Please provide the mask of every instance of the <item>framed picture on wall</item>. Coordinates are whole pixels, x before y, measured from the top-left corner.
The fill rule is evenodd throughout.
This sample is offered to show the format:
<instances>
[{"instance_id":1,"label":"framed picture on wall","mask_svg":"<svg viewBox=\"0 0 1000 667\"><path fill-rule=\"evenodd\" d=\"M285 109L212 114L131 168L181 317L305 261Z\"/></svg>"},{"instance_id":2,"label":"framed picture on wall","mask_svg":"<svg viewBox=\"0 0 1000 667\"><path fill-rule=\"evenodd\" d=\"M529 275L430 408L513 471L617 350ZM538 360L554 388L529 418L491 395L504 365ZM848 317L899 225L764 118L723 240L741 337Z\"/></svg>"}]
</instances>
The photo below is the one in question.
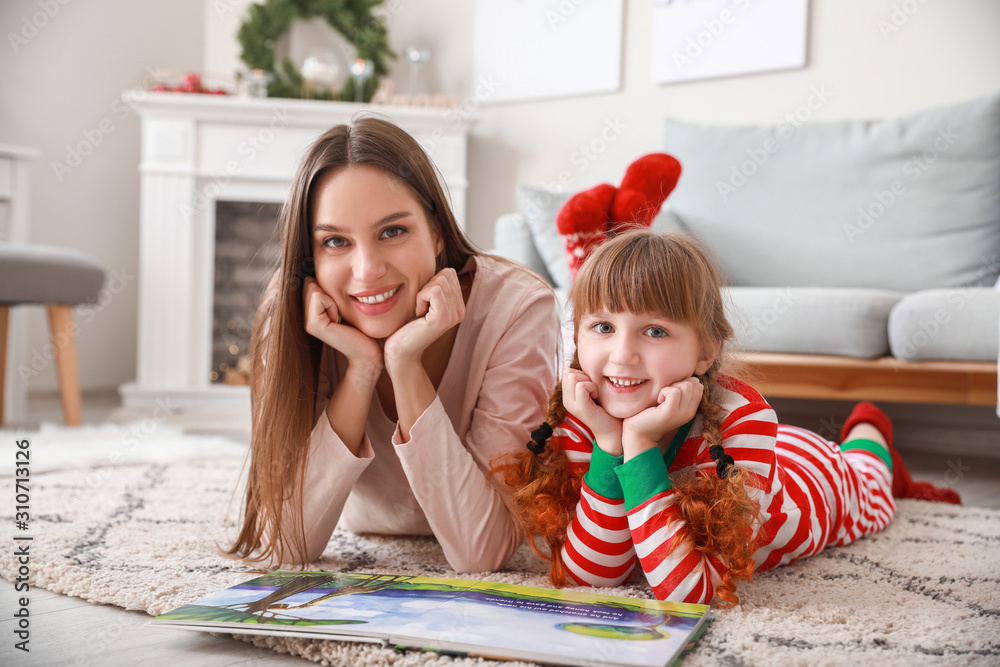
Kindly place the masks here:
<instances>
[{"instance_id":1,"label":"framed picture on wall","mask_svg":"<svg viewBox=\"0 0 1000 667\"><path fill-rule=\"evenodd\" d=\"M533 100L618 91L621 84L623 17L623 0L530 0L477 0L475 24L475 81L477 88L487 92L483 104Z\"/></svg>"},{"instance_id":2,"label":"framed picture on wall","mask_svg":"<svg viewBox=\"0 0 1000 667\"><path fill-rule=\"evenodd\" d=\"M808 0L654 0L652 52L652 78L654 83L670 83L759 72L805 67L808 24Z\"/></svg>"}]
</instances>

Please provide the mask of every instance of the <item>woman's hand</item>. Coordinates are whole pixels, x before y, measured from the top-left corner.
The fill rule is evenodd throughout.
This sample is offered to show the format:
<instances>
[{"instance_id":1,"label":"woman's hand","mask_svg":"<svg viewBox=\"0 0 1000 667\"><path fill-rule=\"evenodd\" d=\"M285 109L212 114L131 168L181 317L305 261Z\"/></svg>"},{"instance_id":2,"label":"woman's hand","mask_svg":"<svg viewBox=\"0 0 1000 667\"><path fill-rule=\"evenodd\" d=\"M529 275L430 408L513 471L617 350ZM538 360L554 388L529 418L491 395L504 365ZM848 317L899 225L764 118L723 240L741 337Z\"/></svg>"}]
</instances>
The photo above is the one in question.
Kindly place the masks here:
<instances>
[{"instance_id":1,"label":"woman's hand","mask_svg":"<svg viewBox=\"0 0 1000 667\"><path fill-rule=\"evenodd\" d=\"M625 448L629 450L630 457L657 445L663 436L677 429L692 419L696 414L704 392L704 385L696 378L690 377L661 389L657 398L657 404L623 420L623 441Z\"/></svg>"},{"instance_id":2,"label":"woman's hand","mask_svg":"<svg viewBox=\"0 0 1000 667\"><path fill-rule=\"evenodd\" d=\"M368 371L373 375L372 385L383 369L383 354L379 343L352 326L342 323L338 309L333 299L322 289L314 278L307 277L303 286L305 331L327 345L339 351L347 358L349 365Z\"/></svg>"},{"instance_id":3,"label":"woman's hand","mask_svg":"<svg viewBox=\"0 0 1000 667\"><path fill-rule=\"evenodd\" d=\"M622 421L608 414L595 400L598 396L597 386L583 371L569 368L564 373L562 383L562 400L566 410L585 424L592 432L599 447L611 456L619 456L623 455L622 444Z\"/></svg>"},{"instance_id":4,"label":"woman's hand","mask_svg":"<svg viewBox=\"0 0 1000 667\"><path fill-rule=\"evenodd\" d=\"M465 315L465 304L461 286L456 271L449 267L438 272L417 292L415 318L387 338L385 344L385 363L391 368L394 364L420 363L424 351L435 341L448 331L462 322Z\"/></svg>"}]
</instances>

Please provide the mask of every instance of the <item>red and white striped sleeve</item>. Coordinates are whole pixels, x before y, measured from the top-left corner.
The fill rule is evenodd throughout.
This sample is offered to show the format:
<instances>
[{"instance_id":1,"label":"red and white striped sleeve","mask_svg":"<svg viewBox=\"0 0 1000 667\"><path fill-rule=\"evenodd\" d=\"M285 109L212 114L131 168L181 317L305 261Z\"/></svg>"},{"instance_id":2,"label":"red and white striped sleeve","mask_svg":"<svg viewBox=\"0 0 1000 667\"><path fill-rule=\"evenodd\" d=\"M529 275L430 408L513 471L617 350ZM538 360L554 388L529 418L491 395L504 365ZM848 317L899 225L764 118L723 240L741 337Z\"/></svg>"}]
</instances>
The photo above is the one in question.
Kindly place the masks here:
<instances>
[{"instance_id":1,"label":"red and white striped sleeve","mask_svg":"<svg viewBox=\"0 0 1000 667\"><path fill-rule=\"evenodd\" d=\"M666 488L655 493L652 497L628 510L627 519L639 561L648 582L656 597L661 600L696 603L709 603L714 596L714 591L725 565L719 558L706 556L692 548L693 541L688 533L685 522L680 518L672 489ZM629 462L637 461L654 462L661 459L657 450L649 450L653 454L633 458ZM629 504L630 491L626 491L626 504Z\"/></svg>"},{"instance_id":2,"label":"red and white striped sleeve","mask_svg":"<svg viewBox=\"0 0 1000 667\"><path fill-rule=\"evenodd\" d=\"M581 496L576 509L576 514L568 528L566 539L561 551L562 559L572 580L579 585L604 586L618 586L630 576L634 565L635 556L625 512L621 488L614 471L615 466L620 465L623 457L612 457L594 445L593 436L585 426L571 415L567 415L565 420L555 432L556 446L564 449L572 467L582 467L586 470L581 487Z\"/></svg>"}]
</instances>

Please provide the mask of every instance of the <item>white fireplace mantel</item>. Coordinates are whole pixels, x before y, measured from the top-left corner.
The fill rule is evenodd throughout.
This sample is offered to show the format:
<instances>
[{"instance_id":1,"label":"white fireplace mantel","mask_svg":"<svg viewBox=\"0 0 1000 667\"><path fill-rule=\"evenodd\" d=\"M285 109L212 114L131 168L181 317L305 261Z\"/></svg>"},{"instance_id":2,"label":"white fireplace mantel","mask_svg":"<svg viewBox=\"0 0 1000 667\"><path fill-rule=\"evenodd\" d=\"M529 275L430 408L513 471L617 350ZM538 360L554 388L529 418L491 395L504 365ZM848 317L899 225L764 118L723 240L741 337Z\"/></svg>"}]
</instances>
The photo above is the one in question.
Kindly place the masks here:
<instances>
[{"instance_id":1,"label":"white fireplace mantel","mask_svg":"<svg viewBox=\"0 0 1000 667\"><path fill-rule=\"evenodd\" d=\"M122 97L141 117L139 305L137 379L120 387L124 407L145 410L157 408L181 412L230 409L249 414L248 388L214 384L210 382L214 283L215 202L219 201L284 202L296 165L309 145L324 131L363 112L379 113L397 123L421 143L440 171L460 226L465 225L466 160L469 119L457 110L368 105L317 101L135 91L127 91Z\"/></svg>"}]
</instances>

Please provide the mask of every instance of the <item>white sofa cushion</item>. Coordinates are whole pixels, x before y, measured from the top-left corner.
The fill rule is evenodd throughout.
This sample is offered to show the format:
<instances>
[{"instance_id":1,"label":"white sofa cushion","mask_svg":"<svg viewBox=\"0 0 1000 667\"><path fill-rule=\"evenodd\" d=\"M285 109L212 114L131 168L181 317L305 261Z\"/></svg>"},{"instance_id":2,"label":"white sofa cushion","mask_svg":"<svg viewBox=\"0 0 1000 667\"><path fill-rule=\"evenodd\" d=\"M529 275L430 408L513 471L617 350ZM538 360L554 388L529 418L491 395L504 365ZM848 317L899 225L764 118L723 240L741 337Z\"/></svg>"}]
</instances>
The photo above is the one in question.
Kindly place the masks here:
<instances>
[{"instance_id":1,"label":"white sofa cushion","mask_svg":"<svg viewBox=\"0 0 1000 667\"><path fill-rule=\"evenodd\" d=\"M888 351L887 323L891 309L904 297L904 293L883 290L856 288L793 287L785 288L754 287L726 287L728 318L734 329L739 348L746 351L841 355L866 358L884 356Z\"/></svg>"},{"instance_id":2,"label":"white sofa cushion","mask_svg":"<svg viewBox=\"0 0 1000 667\"><path fill-rule=\"evenodd\" d=\"M1000 333L997 325L1000 320L1000 291L990 287L968 287L962 288L927 290L906 296L891 311L888 322L889 343L894 357L909 360L930 360L934 359L984 361L996 361L1000 347Z\"/></svg>"},{"instance_id":3,"label":"white sofa cushion","mask_svg":"<svg viewBox=\"0 0 1000 667\"><path fill-rule=\"evenodd\" d=\"M708 126L673 120L666 121L664 150L679 159L684 169L677 187L668 200L671 212L717 253L733 284L752 286L813 286L870 287L909 292L932 288L993 283L1000 271L995 262L990 268L992 278L982 275L983 259L1000 255L1000 94L981 99L886 120L813 123L787 122L772 126Z\"/></svg>"}]
</instances>

